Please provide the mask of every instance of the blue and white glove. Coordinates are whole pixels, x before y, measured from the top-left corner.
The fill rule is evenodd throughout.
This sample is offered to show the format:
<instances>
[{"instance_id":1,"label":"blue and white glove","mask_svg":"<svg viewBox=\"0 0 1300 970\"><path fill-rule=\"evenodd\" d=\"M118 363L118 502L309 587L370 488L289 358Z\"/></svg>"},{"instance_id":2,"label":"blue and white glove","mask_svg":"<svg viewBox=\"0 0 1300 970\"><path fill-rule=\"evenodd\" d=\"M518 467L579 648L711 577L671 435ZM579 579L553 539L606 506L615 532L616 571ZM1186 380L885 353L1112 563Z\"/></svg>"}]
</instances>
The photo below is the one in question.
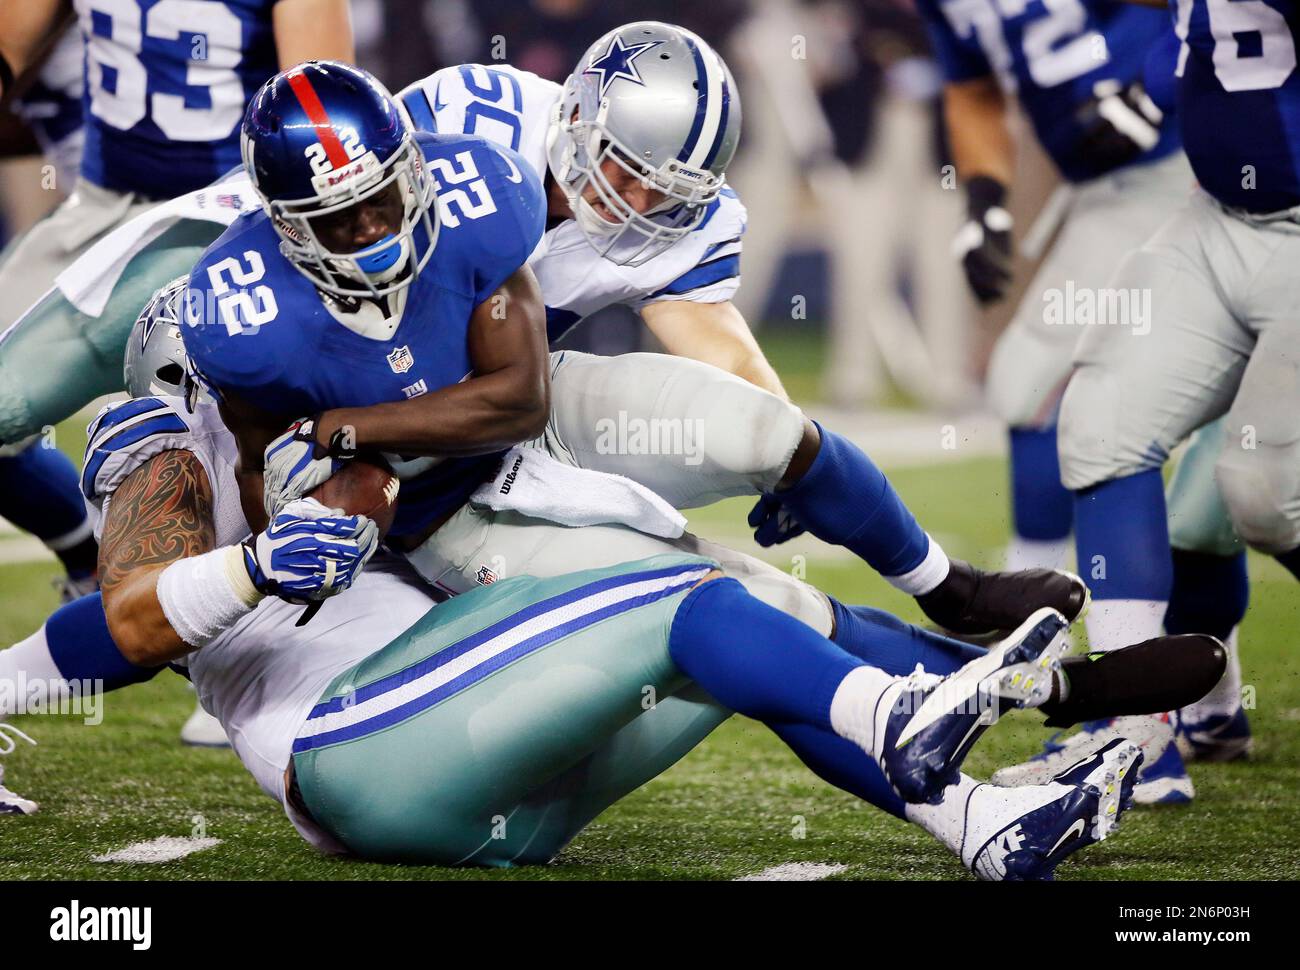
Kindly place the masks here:
<instances>
[{"instance_id":1,"label":"blue and white glove","mask_svg":"<svg viewBox=\"0 0 1300 970\"><path fill-rule=\"evenodd\" d=\"M378 546L377 524L363 515L341 516L312 498L294 500L273 516L266 530L242 543L245 568L258 592L274 595L293 603L305 603L327 598L349 588Z\"/></svg>"},{"instance_id":2,"label":"blue and white glove","mask_svg":"<svg viewBox=\"0 0 1300 970\"><path fill-rule=\"evenodd\" d=\"M806 530L783 505L779 496L771 493L764 493L749 513L748 524L755 529L754 539L761 547L768 547L785 542L805 533Z\"/></svg>"},{"instance_id":3,"label":"blue and white glove","mask_svg":"<svg viewBox=\"0 0 1300 970\"><path fill-rule=\"evenodd\" d=\"M347 460L355 457L355 449L344 428L335 432L328 446L322 446L316 440L317 416L297 420L282 434L269 444L264 453L264 507L269 518L288 504L307 495L337 472Z\"/></svg>"}]
</instances>

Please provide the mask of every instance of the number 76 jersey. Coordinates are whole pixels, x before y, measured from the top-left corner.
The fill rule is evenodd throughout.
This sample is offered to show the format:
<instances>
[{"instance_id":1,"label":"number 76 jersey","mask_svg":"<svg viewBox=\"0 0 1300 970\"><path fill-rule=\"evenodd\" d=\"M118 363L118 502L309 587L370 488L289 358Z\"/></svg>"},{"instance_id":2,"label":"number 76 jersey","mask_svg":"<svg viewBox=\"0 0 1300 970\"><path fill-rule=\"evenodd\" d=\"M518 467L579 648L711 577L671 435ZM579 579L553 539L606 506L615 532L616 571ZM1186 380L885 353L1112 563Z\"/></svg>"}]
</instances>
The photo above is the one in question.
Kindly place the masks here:
<instances>
[{"instance_id":1,"label":"number 76 jersey","mask_svg":"<svg viewBox=\"0 0 1300 970\"><path fill-rule=\"evenodd\" d=\"M1300 5L1293 0L1176 0L1175 31L1181 43L1177 65L1179 105L1186 152L1200 184L1223 204L1261 214L1300 206L1300 74L1297 70L1297 39L1300 35Z\"/></svg>"}]
</instances>

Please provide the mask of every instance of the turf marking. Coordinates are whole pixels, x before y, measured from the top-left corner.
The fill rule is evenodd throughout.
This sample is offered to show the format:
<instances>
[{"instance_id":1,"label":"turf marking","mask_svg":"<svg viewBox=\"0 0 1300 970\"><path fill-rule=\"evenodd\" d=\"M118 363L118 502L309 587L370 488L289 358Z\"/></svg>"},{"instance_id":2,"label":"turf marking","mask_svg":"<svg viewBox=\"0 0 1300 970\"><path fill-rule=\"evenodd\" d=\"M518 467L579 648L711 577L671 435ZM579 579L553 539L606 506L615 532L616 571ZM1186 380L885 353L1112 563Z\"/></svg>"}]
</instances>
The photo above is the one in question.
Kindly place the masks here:
<instances>
[{"instance_id":1,"label":"turf marking","mask_svg":"<svg viewBox=\"0 0 1300 970\"><path fill-rule=\"evenodd\" d=\"M146 842L135 843L123 849L103 855L93 857L92 861L99 863L118 863L151 864L173 861L197 852L212 848L221 843L221 839L207 837L203 838L163 836Z\"/></svg>"},{"instance_id":2,"label":"turf marking","mask_svg":"<svg viewBox=\"0 0 1300 970\"><path fill-rule=\"evenodd\" d=\"M768 868L756 874L738 878L733 881L817 881L845 871L848 867L845 865L802 862L792 862Z\"/></svg>"}]
</instances>

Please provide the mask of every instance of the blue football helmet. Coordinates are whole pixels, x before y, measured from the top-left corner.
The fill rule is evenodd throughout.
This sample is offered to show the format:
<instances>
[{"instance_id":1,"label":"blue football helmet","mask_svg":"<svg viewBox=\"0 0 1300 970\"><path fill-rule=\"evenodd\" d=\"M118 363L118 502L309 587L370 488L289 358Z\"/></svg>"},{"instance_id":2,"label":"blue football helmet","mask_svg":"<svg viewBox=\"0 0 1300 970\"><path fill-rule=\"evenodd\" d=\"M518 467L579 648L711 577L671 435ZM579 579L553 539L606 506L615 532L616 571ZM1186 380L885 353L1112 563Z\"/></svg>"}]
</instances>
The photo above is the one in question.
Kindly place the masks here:
<instances>
[{"instance_id":1,"label":"blue football helmet","mask_svg":"<svg viewBox=\"0 0 1300 970\"><path fill-rule=\"evenodd\" d=\"M244 165L281 240L281 252L322 291L342 298L379 297L394 293L409 285L431 257L440 227L433 183L405 112L375 78L359 68L333 61L309 61L272 77L251 100L243 123L241 143ZM353 252L331 248L319 237L326 217L346 217L344 211L367 200L384 199L383 192L400 195L401 223L378 240Z\"/></svg>"}]
</instances>

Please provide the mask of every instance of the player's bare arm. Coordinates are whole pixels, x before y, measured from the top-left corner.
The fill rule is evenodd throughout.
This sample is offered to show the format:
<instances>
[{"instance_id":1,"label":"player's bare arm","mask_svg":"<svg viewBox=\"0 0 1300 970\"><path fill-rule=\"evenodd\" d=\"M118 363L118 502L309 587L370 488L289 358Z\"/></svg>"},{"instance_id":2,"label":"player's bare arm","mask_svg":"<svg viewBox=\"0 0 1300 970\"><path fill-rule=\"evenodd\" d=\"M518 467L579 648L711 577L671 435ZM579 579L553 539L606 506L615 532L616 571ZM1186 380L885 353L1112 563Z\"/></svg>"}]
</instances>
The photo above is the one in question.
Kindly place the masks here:
<instances>
[{"instance_id":1,"label":"player's bare arm","mask_svg":"<svg viewBox=\"0 0 1300 970\"><path fill-rule=\"evenodd\" d=\"M947 83L944 88L944 116L959 176L965 181L980 175L993 178L1005 185L1011 181L1014 164L1014 148L1007 120L1006 100L994 76L988 75L967 81Z\"/></svg>"},{"instance_id":2,"label":"player's bare arm","mask_svg":"<svg viewBox=\"0 0 1300 970\"><path fill-rule=\"evenodd\" d=\"M279 0L272 10L272 23L278 59L282 70L312 58L352 62L356 60L348 0Z\"/></svg>"},{"instance_id":3,"label":"player's bare arm","mask_svg":"<svg viewBox=\"0 0 1300 970\"><path fill-rule=\"evenodd\" d=\"M472 312L468 335L470 358L475 371L469 379L412 399L358 408L341 408L324 412L317 421L316 440L324 444L342 427L352 427L354 447L412 455L469 456L494 452L542 434L549 416L549 363L544 310L535 276L523 266Z\"/></svg>"},{"instance_id":4,"label":"player's bare arm","mask_svg":"<svg viewBox=\"0 0 1300 970\"><path fill-rule=\"evenodd\" d=\"M645 306L641 311L642 320L671 354L696 360L721 368L785 399L788 395L775 371L766 358L743 317L732 302L702 303L687 301L663 301Z\"/></svg>"},{"instance_id":5,"label":"player's bare arm","mask_svg":"<svg viewBox=\"0 0 1300 970\"><path fill-rule=\"evenodd\" d=\"M16 81L27 70L37 64L48 47L58 35L60 27L68 22L73 15L72 6L69 0L4 0L0 5L0 105L11 100Z\"/></svg>"},{"instance_id":6,"label":"player's bare arm","mask_svg":"<svg viewBox=\"0 0 1300 970\"><path fill-rule=\"evenodd\" d=\"M208 552L215 547L211 486L198 457L187 451L173 450L160 453L130 475L113 494L104 523L99 562L103 600L110 631L123 656L139 666L158 666L194 650L173 630L156 595L159 576L166 567L183 558Z\"/></svg>"}]
</instances>

